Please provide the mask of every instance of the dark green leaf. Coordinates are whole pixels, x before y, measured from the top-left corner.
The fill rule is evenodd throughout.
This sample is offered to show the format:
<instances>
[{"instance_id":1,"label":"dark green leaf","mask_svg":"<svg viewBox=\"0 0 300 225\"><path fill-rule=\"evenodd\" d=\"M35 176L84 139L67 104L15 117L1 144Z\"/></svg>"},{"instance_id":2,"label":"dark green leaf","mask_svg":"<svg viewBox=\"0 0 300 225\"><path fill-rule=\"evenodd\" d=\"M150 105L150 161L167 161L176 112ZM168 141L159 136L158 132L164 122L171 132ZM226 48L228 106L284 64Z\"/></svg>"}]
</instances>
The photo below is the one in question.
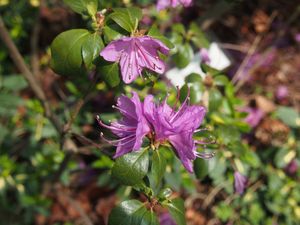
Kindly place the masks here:
<instances>
[{"instance_id":1,"label":"dark green leaf","mask_svg":"<svg viewBox=\"0 0 300 225\"><path fill-rule=\"evenodd\" d=\"M221 76L216 76L214 79L214 83L218 86L225 86L229 81L227 77L223 75L219 75Z\"/></svg>"},{"instance_id":2,"label":"dark green leaf","mask_svg":"<svg viewBox=\"0 0 300 225\"><path fill-rule=\"evenodd\" d=\"M171 216L177 224L178 225L186 225L185 214L184 203L182 199L178 198L172 200L167 203L162 204L167 207Z\"/></svg>"},{"instance_id":3,"label":"dark green leaf","mask_svg":"<svg viewBox=\"0 0 300 225\"><path fill-rule=\"evenodd\" d=\"M198 24L194 23L192 23L190 27L190 28L189 32L193 32L191 33L193 34L191 39L195 45L199 48L209 48L210 43L206 37L205 33L201 30Z\"/></svg>"},{"instance_id":4,"label":"dark green leaf","mask_svg":"<svg viewBox=\"0 0 300 225\"><path fill-rule=\"evenodd\" d=\"M140 225L159 225L159 223L155 214L153 211L148 211L145 206L144 204L137 200L128 200L123 202L118 206L113 209L109 217L108 225Z\"/></svg>"},{"instance_id":5,"label":"dark green leaf","mask_svg":"<svg viewBox=\"0 0 300 225\"><path fill-rule=\"evenodd\" d=\"M212 76L214 76L221 75L222 73L222 72L218 70L213 68L206 64L201 64L201 69L206 73Z\"/></svg>"},{"instance_id":6,"label":"dark green leaf","mask_svg":"<svg viewBox=\"0 0 300 225\"><path fill-rule=\"evenodd\" d=\"M106 43L108 43L114 40L118 39L122 37L122 34L117 31L116 29L118 29L113 26L114 25L109 25L108 27L108 25L103 28L104 39ZM118 26L117 24L116 26Z\"/></svg>"},{"instance_id":7,"label":"dark green leaf","mask_svg":"<svg viewBox=\"0 0 300 225\"><path fill-rule=\"evenodd\" d=\"M191 44L185 43L184 44L177 46L177 53L173 56L173 60L177 67L182 68L186 67L191 61L193 57L193 50L190 45Z\"/></svg>"},{"instance_id":8,"label":"dark green leaf","mask_svg":"<svg viewBox=\"0 0 300 225\"><path fill-rule=\"evenodd\" d=\"M94 17L97 12L98 8L98 0L64 0L64 3L68 5L72 10L80 14L85 15L87 14L93 17Z\"/></svg>"},{"instance_id":9,"label":"dark green leaf","mask_svg":"<svg viewBox=\"0 0 300 225\"><path fill-rule=\"evenodd\" d=\"M90 34L85 40L82 45L82 55L83 61L87 68L90 68L94 60L98 57L100 52L104 47L104 45L102 39L99 34L95 33L94 34Z\"/></svg>"},{"instance_id":10,"label":"dark green leaf","mask_svg":"<svg viewBox=\"0 0 300 225\"><path fill-rule=\"evenodd\" d=\"M74 30L69 30L62 33L57 36L54 40L51 45L51 52L52 56L51 61L51 66L53 70L57 73L61 75L76 75L85 73L82 67L83 60L82 57L82 45L90 35L89 31L84 29L72 29Z\"/></svg>"},{"instance_id":11,"label":"dark green leaf","mask_svg":"<svg viewBox=\"0 0 300 225\"><path fill-rule=\"evenodd\" d=\"M197 158L194 162L194 169L196 177L201 180L207 176L209 171L209 168L208 161L203 159Z\"/></svg>"},{"instance_id":12,"label":"dark green leaf","mask_svg":"<svg viewBox=\"0 0 300 225\"><path fill-rule=\"evenodd\" d=\"M148 151L146 150L141 150L141 151L129 153L122 156L118 158L117 159L112 169L112 176L116 178L119 182L125 185L132 185L130 186L141 184L144 178L148 171L149 163L149 158Z\"/></svg>"},{"instance_id":13,"label":"dark green leaf","mask_svg":"<svg viewBox=\"0 0 300 225\"><path fill-rule=\"evenodd\" d=\"M186 77L185 80L186 83L198 83L202 82L202 78L201 75L200 75L196 73L192 73Z\"/></svg>"},{"instance_id":14,"label":"dark green leaf","mask_svg":"<svg viewBox=\"0 0 300 225\"><path fill-rule=\"evenodd\" d=\"M109 15L109 18L116 22L118 25L124 29L129 32L132 32L137 28L138 22L141 19L142 15L141 10L138 8L114 8L113 10L114 12Z\"/></svg>"},{"instance_id":15,"label":"dark green leaf","mask_svg":"<svg viewBox=\"0 0 300 225\"><path fill-rule=\"evenodd\" d=\"M151 187L154 189L158 188L160 184L161 180L164 175L166 166L166 160L160 152L161 151L157 150L153 152L152 164L151 169L150 179Z\"/></svg>"},{"instance_id":16,"label":"dark green leaf","mask_svg":"<svg viewBox=\"0 0 300 225\"><path fill-rule=\"evenodd\" d=\"M214 111L218 109L221 105L222 101L222 95L219 90L214 88L209 91L209 111Z\"/></svg>"},{"instance_id":17,"label":"dark green leaf","mask_svg":"<svg viewBox=\"0 0 300 225\"><path fill-rule=\"evenodd\" d=\"M109 86L113 87L117 86L120 82L120 75L119 66L117 62L115 63L111 63L104 60L101 60L101 63L97 66L97 70L100 74L104 81L109 84Z\"/></svg>"}]
</instances>

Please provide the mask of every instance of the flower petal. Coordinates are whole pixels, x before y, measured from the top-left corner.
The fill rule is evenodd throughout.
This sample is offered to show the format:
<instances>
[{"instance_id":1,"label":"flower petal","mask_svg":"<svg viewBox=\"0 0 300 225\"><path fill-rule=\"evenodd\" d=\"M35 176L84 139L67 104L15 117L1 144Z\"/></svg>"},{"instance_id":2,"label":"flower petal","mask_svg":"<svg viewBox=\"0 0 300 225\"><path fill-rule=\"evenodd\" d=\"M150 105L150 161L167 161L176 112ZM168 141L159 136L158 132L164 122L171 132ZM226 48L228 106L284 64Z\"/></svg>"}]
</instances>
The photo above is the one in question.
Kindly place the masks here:
<instances>
[{"instance_id":1,"label":"flower petal","mask_svg":"<svg viewBox=\"0 0 300 225\"><path fill-rule=\"evenodd\" d=\"M180 114L176 115L176 117L173 121L173 126L177 131L190 130L195 130L200 126L203 121L206 111L205 107L201 106L188 106L184 108Z\"/></svg>"},{"instance_id":2,"label":"flower petal","mask_svg":"<svg viewBox=\"0 0 300 225\"><path fill-rule=\"evenodd\" d=\"M122 53L124 50L125 52L128 47L128 43L130 40L130 38L123 38L118 40L110 42L100 53L100 54L104 59L108 61L113 62L119 61Z\"/></svg>"},{"instance_id":3,"label":"flower petal","mask_svg":"<svg viewBox=\"0 0 300 225\"><path fill-rule=\"evenodd\" d=\"M169 137L169 140L175 149L177 153L179 158L186 169L191 173L193 172L193 165L191 161L196 159L196 156L194 152L195 146L191 133L182 133L180 134L174 135Z\"/></svg>"}]
</instances>

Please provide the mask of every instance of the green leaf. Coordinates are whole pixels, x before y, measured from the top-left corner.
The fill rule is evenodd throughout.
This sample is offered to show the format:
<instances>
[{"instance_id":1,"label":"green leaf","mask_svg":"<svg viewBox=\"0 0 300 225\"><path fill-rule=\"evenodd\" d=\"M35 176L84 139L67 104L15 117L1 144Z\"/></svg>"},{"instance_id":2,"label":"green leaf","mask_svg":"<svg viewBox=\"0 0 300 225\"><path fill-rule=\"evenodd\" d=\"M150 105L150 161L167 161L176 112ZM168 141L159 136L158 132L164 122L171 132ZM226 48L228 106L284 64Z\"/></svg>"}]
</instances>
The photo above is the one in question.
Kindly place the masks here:
<instances>
[{"instance_id":1,"label":"green leaf","mask_svg":"<svg viewBox=\"0 0 300 225\"><path fill-rule=\"evenodd\" d=\"M193 34L191 39L195 45L199 48L209 48L210 44L210 43L206 37L205 33L200 29L198 24L194 23L193 22L190 26L189 32L191 32Z\"/></svg>"},{"instance_id":2,"label":"green leaf","mask_svg":"<svg viewBox=\"0 0 300 225\"><path fill-rule=\"evenodd\" d=\"M209 91L209 111L213 111L217 110L220 106L222 102L222 95L218 89L217 89L214 88Z\"/></svg>"},{"instance_id":3,"label":"green leaf","mask_svg":"<svg viewBox=\"0 0 300 225\"><path fill-rule=\"evenodd\" d=\"M4 76L3 78L3 82L0 86L8 90L13 91L19 91L27 87L28 86L27 82L24 77L23 77L20 75L10 75L8 76Z\"/></svg>"},{"instance_id":4,"label":"green leaf","mask_svg":"<svg viewBox=\"0 0 300 225\"><path fill-rule=\"evenodd\" d=\"M118 13L122 13L128 15L130 19L130 22L134 24L135 24L136 20L138 20L139 21L142 17L143 16L142 11L140 8L136 7L128 7L124 8L114 8L113 11Z\"/></svg>"},{"instance_id":5,"label":"green leaf","mask_svg":"<svg viewBox=\"0 0 300 225\"><path fill-rule=\"evenodd\" d=\"M54 40L51 45L51 52L52 56L51 61L51 66L53 70L57 73L61 75L76 75L85 73L82 67L83 60L82 57L82 45L90 35L89 31L84 29L72 29L74 30L69 30L62 33L57 36Z\"/></svg>"},{"instance_id":6,"label":"green leaf","mask_svg":"<svg viewBox=\"0 0 300 225\"><path fill-rule=\"evenodd\" d=\"M98 33L93 33L95 34L90 34L83 43L82 46L82 55L83 61L87 68L89 68L91 67L94 60L98 57L100 52L104 47L104 45L102 39Z\"/></svg>"},{"instance_id":7,"label":"green leaf","mask_svg":"<svg viewBox=\"0 0 300 225\"><path fill-rule=\"evenodd\" d=\"M209 75L213 76L213 77L218 75L222 75L222 71L220 71L214 68L209 66L210 65L205 64L201 64L201 68L204 72L209 74Z\"/></svg>"},{"instance_id":8,"label":"green leaf","mask_svg":"<svg viewBox=\"0 0 300 225\"><path fill-rule=\"evenodd\" d=\"M97 66L97 70L100 74L105 82L109 84L109 86L113 87L117 86L120 82L120 75L119 66L117 62L113 63L108 62L104 60L101 60L101 63Z\"/></svg>"},{"instance_id":9,"label":"green leaf","mask_svg":"<svg viewBox=\"0 0 300 225\"><path fill-rule=\"evenodd\" d=\"M218 86L225 86L229 81L227 77L223 75L219 75L221 76L216 76L214 79L214 83Z\"/></svg>"},{"instance_id":10,"label":"green leaf","mask_svg":"<svg viewBox=\"0 0 300 225\"><path fill-rule=\"evenodd\" d=\"M209 171L209 168L208 161L200 158L197 158L194 162L194 169L196 177L201 180L207 176Z\"/></svg>"},{"instance_id":11,"label":"green leaf","mask_svg":"<svg viewBox=\"0 0 300 225\"><path fill-rule=\"evenodd\" d=\"M300 116L298 112L294 109L290 107L279 107L276 112L277 117L284 122L284 123L293 128L296 128L300 126L300 123L296 121L300 121Z\"/></svg>"},{"instance_id":12,"label":"green leaf","mask_svg":"<svg viewBox=\"0 0 300 225\"><path fill-rule=\"evenodd\" d=\"M133 32L137 28L138 22L141 18L142 17L142 13L140 9L138 8L133 7L131 8L114 8L113 10L114 12L109 15L109 18L116 22L118 25L124 29L129 32Z\"/></svg>"},{"instance_id":13,"label":"green leaf","mask_svg":"<svg viewBox=\"0 0 300 225\"><path fill-rule=\"evenodd\" d=\"M148 171L149 163L149 159L148 150L141 150L141 151L129 153L122 156L118 158L117 159L112 169L112 176L118 180L122 184L131 186L138 185L142 183L144 178Z\"/></svg>"},{"instance_id":14,"label":"green leaf","mask_svg":"<svg viewBox=\"0 0 300 225\"><path fill-rule=\"evenodd\" d=\"M224 203L220 203L216 208L216 212L215 210L216 215L222 222L226 222L227 221L231 218L234 213L234 209L230 207L230 205Z\"/></svg>"},{"instance_id":15,"label":"green leaf","mask_svg":"<svg viewBox=\"0 0 300 225\"><path fill-rule=\"evenodd\" d=\"M108 26L104 26L103 29L104 39L106 43L108 43L114 40L120 39L122 36L123 35L116 30L117 28L112 25L106 25ZM119 25L114 25L117 26Z\"/></svg>"},{"instance_id":16,"label":"green leaf","mask_svg":"<svg viewBox=\"0 0 300 225\"><path fill-rule=\"evenodd\" d=\"M172 218L173 218L177 225L186 225L185 214L184 203L182 199L178 198L171 200L167 203L163 203L163 205L167 207Z\"/></svg>"},{"instance_id":17,"label":"green leaf","mask_svg":"<svg viewBox=\"0 0 300 225\"><path fill-rule=\"evenodd\" d=\"M177 46L177 53L173 56L173 60L177 67L182 68L186 67L191 61L193 57L193 50L190 45L191 44L185 43L184 44Z\"/></svg>"},{"instance_id":18,"label":"green leaf","mask_svg":"<svg viewBox=\"0 0 300 225\"><path fill-rule=\"evenodd\" d=\"M167 38L160 33L156 25L153 25L150 29L147 34L148 35L163 42L167 47L171 49L174 48L174 44Z\"/></svg>"},{"instance_id":19,"label":"green leaf","mask_svg":"<svg viewBox=\"0 0 300 225\"><path fill-rule=\"evenodd\" d=\"M64 3L70 7L73 11L82 15L86 15L87 14L91 16L92 17L94 17L97 12L98 8L98 0L64 0Z\"/></svg>"},{"instance_id":20,"label":"green leaf","mask_svg":"<svg viewBox=\"0 0 300 225\"><path fill-rule=\"evenodd\" d=\"M158 219L153 211L148 211L145 206L144 204L137 200L126 200L128 201L124 201L118 206L113 209L109 217L108 225L124 225L122 224L131 225L159 225Z\"/></svg>"},{"instance_id":21,"label":"green leaf","mask_svg":"<svg viewBox=\"0 0 300 225\"><path fill-rule=\"evenodd\" d=\"M150 179L151 187L154 189L158 188L163 177L165 172L166 166L166 160L160 152L160 150L157 150L153 152L152 164L151 169Z\"/></svg>"},{"instance_id":22,"label":"green leaf","mask_svg":"<svg viewBox=\"0 0 300 225\"><path fill-rule=\"evenodd\" d=\"M186 35L186 33L184 25L180 23L176 23L178 24L174 24L172 27L172 29L173 31L178 33L184 36Z\"/></svg>"}]
</instances>

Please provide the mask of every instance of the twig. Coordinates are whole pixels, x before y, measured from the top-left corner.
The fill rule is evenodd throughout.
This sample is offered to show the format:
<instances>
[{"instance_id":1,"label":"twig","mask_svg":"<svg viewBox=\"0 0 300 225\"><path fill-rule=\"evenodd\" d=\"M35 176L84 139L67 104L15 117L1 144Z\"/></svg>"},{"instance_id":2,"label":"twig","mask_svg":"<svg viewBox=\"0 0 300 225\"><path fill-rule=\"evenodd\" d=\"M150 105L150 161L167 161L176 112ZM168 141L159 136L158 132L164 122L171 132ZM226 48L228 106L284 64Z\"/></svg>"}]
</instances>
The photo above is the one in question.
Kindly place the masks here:
<instances>
[{"instance_id":1,"label":"twig","mask_svg":"<svg viewBox=\"0 0 300 225\"><path fill-rule=\"evenodd\" d=\"M204 201L203 204L204 209L208 207L211 204L215 197L226 185L225 183L222 183L220 184L213 189L208 195Z\"/></svg>"},{"instance_id":2,"label":"twig","mask_svg":"<svg viewBox=\"0 0 300 225\"><path fill-rule=\"evenodd\" d=\"M63 129L63 133L67 133L71 128L71 127L80 111L84 104L84 100L83 99L79 99L77 103L74 110L71 114L69 121L65 124Z\"/></svg>"},{"instance_id":3,"label":"twig","mask_svg":"<svg viewBox=\"0 0 300 225\"><path fill-rule=\"evenodd\" d=\"M83 140L86 144L87 143L96 148L101 149L105 147L108 147L112 145L110 144L100 144L96 143L90 139L82 135L72 132L71 135L72 135L78 138L79 139ZM102 152L108 155L110 155L110 152L103 150L102 151Z\"/></svg>"},{"instance_id":4,"label":"twig","mask_svg":"<svg viewBox=\"0 0 300 225\"><path fill-rule=\"evenodd\" d=\"M268 21L266 31L258 35L257 35L248 51L246 56L235 74L233 77L232 82L235 83L237 82L236 86L236 90L237 90L245 83L246 79L247 78L240 79L240 77L244 70L248 64L250 59L253 55L255 51L256 51L258 46L262 40L264 36L264 35L269 29L273 21L277 15L277 13L276 11L272 13Z\"/></svg>"},{"instance_id":5,"label":"twig","mask_svg":"<svg viewBox=\"0 0 300 225\"><path fill-rule=\"evenodd\" d=\"M59 168L58 169L55 173L53 177L53 181L56 182L58 181L61 175L66 168L70 159L71 159L72 153L68 151L67 153L66 151L66 153L63 160L60 164Z\"/></svg>"},{"instance_id":6,"label":"twig","mask_svg":"<svg viewBox=\"0 0 300 225\"><path fill-rule=\"evenodd\" d=\"M246 53L248 48L245 46L238 45L229 43L217 43L220 48L232 50L238 51Z\"/></svg>"},{"instance_id":7,"label":"twig","mask_svg":"<svg viewBox=\"0 0 300 225\"><path fill-rule=\"evenodd\" d=\"M62 127L58 119L52 111L48 101L47 100L45 94L40 85L39 82L29 69L25 63L23 58L12 40L6 27L5 26L1 16L0 17L0 37L8 49L10 55L16 66L22 74L25 77L36 96L41 102L44 108L46 116L52 123L57 131L60 133L62 132Z\"/></svg>"}]
</instances>

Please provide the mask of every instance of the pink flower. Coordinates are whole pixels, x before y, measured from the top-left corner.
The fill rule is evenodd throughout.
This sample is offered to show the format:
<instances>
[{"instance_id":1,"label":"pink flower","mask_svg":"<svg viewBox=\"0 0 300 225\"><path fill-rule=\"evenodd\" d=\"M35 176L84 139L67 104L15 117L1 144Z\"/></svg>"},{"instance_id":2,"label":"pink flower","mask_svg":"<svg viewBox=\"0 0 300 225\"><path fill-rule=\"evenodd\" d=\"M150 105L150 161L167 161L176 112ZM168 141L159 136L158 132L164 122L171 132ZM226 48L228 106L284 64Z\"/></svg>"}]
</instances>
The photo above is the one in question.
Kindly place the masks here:
<instances>
[{"instance_id":1,"label":"pink flower","mask_svg":"<svg viewBox=\"0 0 300 225\"><path fill-rule=\"evenodd\" d=\"M245 117L245 122L247 123L253 128L257 126L263 118L265 114L264 113L263 111L258 108L255 108L247 107L241 110L244 112L247 112L248 114L246 118Z\"/></svg>"},{"instance_id":2,"label":"pink flower","mask_svg":"<svg viewBox=\"0 0 300 225\"><path fill-rule=\"evenodd\" d=\"M182 162L184 166L189 172L193 173L193 166L192 161L199 157L204 159L208 159L214 156L214 153L203 153L197 151L197 145L210 144L202 140L195 140L192 135L204 129L197 129L202 123L207 110L202 106L190 106L188 103L189 93L181 106L176 111L175 106L172 108L167 104L166 99L163 103L157 104L154 103L154 97L151 95L146 96L143 104L135 91L131 99L125 96L121 96L118 100L118 104L114 107L119 109L124 118L118 122L114 122L109 125L104 124L99 118L97 118L100 125L111 130L119 139L113 141L105 139L108 143L118 146L114 157L119 157L131 151L138 151L141 147L143 139L146 135L150 140L151 145L156 148L161 144L168 142L172 145L177 155Z\"/></svg>"},{"instance_id":3,"label":"pink flower","mask_svg":"<svg viewBox=\"0 0 300 225\"><path fill-rule=\"evenodd\" d=\"M234 174L234 181L235 191L241 195L243 194L246 187L247 183L248 182L247 177L244 176L237 171L235 171Z\"/></svg>"},{"instance_id":4,"label":"pink flower","mask_svg":"<svg viewBox=\"0 0 300 225\"><path fill-rule=\"evenodd\" d=\"M278 100L282 100L286 98L289 94L289 92L287 86L281 85L277 88L276 93L276 97Z\"/></svg>"},{"instance_id":5,"label":"pink flower","mask_svg":"<svg viewBox=\"0 0 300 225\"><path fill-rule=\"evenodd\" d=\"M145 68L160 74L163 74L165 70L165 63L159 57L158 51L166 55L169 53L169 48L165 46L162 42L149 36L143 36L139 37L125 37L115 41L113 41L101 51L100 55L106 60L112 62L119 62L122 76L123 80L126 84L130 83L136 79L140 75L141 77L142 72Z\"/></svg>"},{"instance_id":6,"label":"pink flower","mask_svg":"<svg viewBox=\"0 0 300 225\"><path fill-rule=\"evenodd\" d=\"M183 5L185 7L191 6L192 2L192 0L158 0L157 5L157 7L156 5L158 11L165 9L169 7L173 7L174 8L178 6L179 5Z\"/></svg>"},{"instance_id":7,"label":"pink flower","mask_svg":"<svg viewBox=\"0 0 300 225\"><path fill-rule=\"evenodd\" d=\"M202 62L206 64L211 62L211 60L209 56L208 50L205 48L201 48L200 51L200 57Z\"/></svg>"},{"instance_id":8,"label":"pink flower","mask_svg":"<svg viewBox=\"0 0 300 225\"><path fill-rule=\"evenodd\" d=\"M286 166L285 170L288 174L293 175L298 171L298 164L296 160L295 159L293 160Z\"/></svg>"},{"instance_id":9,"label":"pink flower","mask_svg":"<svg viewBox=\"0 0 300 225\"><path fill-rule=\"evenodd\" d=\"M296 41L296 42L300 43L300 33L297 33L294 37Z\"/></svg>"},{"instance_id":10,"label":"pink flower","mask_svg":"<svg viewBox=\"0 0 300 225\"><path fill-rule=\"evenodd\" d=\"M97 119L100 125L111 130L115 135L119 137L119 139L113 141L104 139L109 143L117 146L116 154L113 156L116 158L121 156L131 151L136 151L140 149L142 144L143 138L150 132L150 128L149 124L144 116L143 111L143 104L140 100L136 92L133 92L132 98L128 98L127 96L122 96L118 98L117 105L113 108L117 108L123 116L123 119L119 121L111 123L111 126L104 124L98 116ZM103 138L103 134L101 133L101 134Z\"/></svg>"},{"instance_id":11,"label":"pink flower","mask_svg":"<svg viewBox=\"0 0 300 225\"><path fill-rule=\"evenodd\" d=\"M154 137L154 145L158 145L163 143L168 142L174 147L175 151L185 168L191 173L193 172L193 165L192 161L198 157L207 159L212 157L215 155L212 153L202 153L198 152L196 144L206 144L202 141L193 139L193 134L200 131L199 127L203 121L204 117L206 113L206 109L202 106L189 106L188 101L189 94L179 109L175 111L175 107L172 108L167 104L166 99L163 103L156 105L153 100L153 95L148 95L144 101L144 112L147 119L151 125L153 130Z\"/></svg>"},{"instance_id":12,"label":"pink flower","mask_svg":"<svg viewBox=\"0 0 300 225\"><path fill-rule=\"evenodd\" d=\"M159 217L159 221L160 225L176 225L175 221L172 219L169 213L165 212L166 213L162 213Z\"/></svg>"}]
</instances>

